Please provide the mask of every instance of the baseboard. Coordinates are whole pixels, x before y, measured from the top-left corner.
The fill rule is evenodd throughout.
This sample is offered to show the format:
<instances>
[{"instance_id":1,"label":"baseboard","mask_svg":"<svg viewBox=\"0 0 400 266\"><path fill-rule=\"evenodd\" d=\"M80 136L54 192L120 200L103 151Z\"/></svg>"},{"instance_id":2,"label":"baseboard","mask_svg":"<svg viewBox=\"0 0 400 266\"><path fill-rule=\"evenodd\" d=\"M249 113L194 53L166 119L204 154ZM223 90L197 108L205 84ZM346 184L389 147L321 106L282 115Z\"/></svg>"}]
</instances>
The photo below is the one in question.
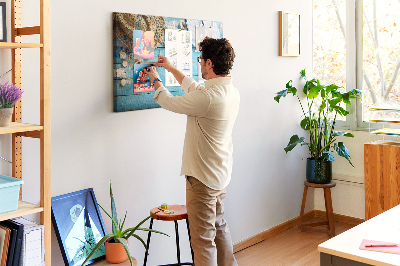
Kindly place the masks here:
<instances>
[{"instance_id":1,"label":"baseboard","mask_svg":"<svg viewBox=\"0 0 400 266\"><path fill-rule=\"evenodd\" d=\"M299 216L294 218L276 226L251 237L240 242L234 245L233 249L235 253L254 245L274 236L287 230L297 225L300 217ZM353 225L357 225L365 221L362 219L352 217L338 214L334 214L334 218L336 222L341 222ZM312 210L304 214L304 221L317 217L320 218L325 218L326 216L325 211L316 210Z\"/></svg>"},{"instance_id":2,"label":"baseboard","mask_svg":"<svg viewBox=\"0 0 400 266\"><path fill-rule=\"evenodd\" d=\"M352 225L357 225L365 221L364 219L357 218L343 215L337 214L334 213L334 219L336 222L340 222ZM326 212L324 211L318 210L314 210L315 212L315 217L322 218L326 218Z\"/></svg>"}]
</instances>

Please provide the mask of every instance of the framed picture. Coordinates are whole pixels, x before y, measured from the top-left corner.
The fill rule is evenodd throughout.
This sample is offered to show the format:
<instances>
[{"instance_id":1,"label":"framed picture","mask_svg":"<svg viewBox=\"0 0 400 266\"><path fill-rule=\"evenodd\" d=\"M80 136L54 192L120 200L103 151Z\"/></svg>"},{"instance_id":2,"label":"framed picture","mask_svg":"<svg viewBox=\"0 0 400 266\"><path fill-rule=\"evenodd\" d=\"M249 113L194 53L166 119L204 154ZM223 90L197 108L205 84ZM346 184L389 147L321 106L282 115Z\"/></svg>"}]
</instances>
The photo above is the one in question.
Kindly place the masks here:
<instances>
[{"instance_id":1,"label":"framed picture","mask_svg":"<svg viewBox=\"0 0 400 266\"><path fill-rule=\"evenodd\" d=\"M279 56L300 56L300 14L279 11Z\"/></svg>"},{"instance_id":2,"label":"framed picture","mask_svg":"<svg viewBox=\"0 0 400 266\"><path fill-rule=\"evenodd\" d=\"M80 266L101 238L107 234L96 200L92 187L87 189L51 198L52 219L53 225L62 254L66 266ZM93 259L88 261L86 265L90 264L105 257L105 250L103 245L93 256Z\"/></svg>"},{"instance_id":3,"label":"framed picture","mask_svg":"<svg viewBox=\"0 0 400 266\"><path fill-rule=\"evenodd\" d=\"M6 2L0 2L0 42L6 42L7 40L6 16Z\"/></svg>"}]
</instances>

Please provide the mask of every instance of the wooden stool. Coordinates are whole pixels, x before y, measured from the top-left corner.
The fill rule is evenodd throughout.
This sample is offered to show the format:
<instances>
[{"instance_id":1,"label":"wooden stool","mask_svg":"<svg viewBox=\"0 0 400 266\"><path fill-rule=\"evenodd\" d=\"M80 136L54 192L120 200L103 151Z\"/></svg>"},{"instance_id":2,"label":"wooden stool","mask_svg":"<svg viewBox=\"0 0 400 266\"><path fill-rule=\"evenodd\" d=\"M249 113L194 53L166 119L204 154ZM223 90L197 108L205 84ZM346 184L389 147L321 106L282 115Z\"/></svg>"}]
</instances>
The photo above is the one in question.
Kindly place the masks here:
<instances>
[{"instance_id":1,"label":"wooden stool","mask_svg":"<svg viewBox=\"0 0 400 266\"><path fill-rule=\"evenodd\" d=\"M320 184L310 183L307 181L305 181L304 184L305 185L304 190L302 203L300 216L300 220L298 226L299 231L306 231L326 233L331 237L335 235L335 225L334 221L332 203L331 192L331 188L336 186L336 183L332 181L331 183L327 184ZM325 206L326 210L326 214L328 221L311 223L302 225L303 219L304 211L306 200L307 195L308 187L319 188L323 188L324 190ZM314 228L321 225L328 225L328 229Z\"/></svg>"},{"instance_id":2,"label":"wooden stool","mask_svg":"<svg viewBox=\"0 0 400 266\"><path fill-rule=\"evenodd\" d=\"M153 208L150 212L150 214L158 213L153 216L150 221L150 225L149 229L152 229L154 219L158 220L167 221L174 221L175 225L176 243L178 264L171 264L161 265L159 266L176 265L194 265L194 257L193 251L191 246L191 242L188 218L186 206L184 205L168 205L167 211L174 211L174 213L166 213L159 210L160 206ZM189 262L181 263L180 258L180 249L179 242L178 223L176 221L186 219L187 228L188 232L190 248L191 248L192 260L193 262ZM151 231L149 231L147 241L147 250L145 253L144 264L142 265L146 266L151 234Z\"/></svg>"}]
</instances>

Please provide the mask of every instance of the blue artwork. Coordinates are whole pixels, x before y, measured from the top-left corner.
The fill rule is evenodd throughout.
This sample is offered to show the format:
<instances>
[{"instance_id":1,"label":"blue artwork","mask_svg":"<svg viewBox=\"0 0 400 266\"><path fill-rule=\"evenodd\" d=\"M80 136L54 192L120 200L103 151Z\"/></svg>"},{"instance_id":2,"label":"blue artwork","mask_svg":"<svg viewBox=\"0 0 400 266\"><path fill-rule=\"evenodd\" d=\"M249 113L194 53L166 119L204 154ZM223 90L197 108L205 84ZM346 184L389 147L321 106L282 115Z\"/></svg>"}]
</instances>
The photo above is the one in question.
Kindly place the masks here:
<instances>
[{"instance_id":1,"label":"blue artwork","mask_svg":"<svg viewBox=\"0 0 400 266\"><path fill-rule=\"evenodd\" d=\"M87 189L51 198L52 217L54 229L61 249L65 265L70 266L80 266L101 238L107 234L94 194L93 188ZM84 265L89 265L95 261L105 257L105 250L104 245L91 257L93 258Z\"/></svg>"},{"instance_id":2,"label":"blue artwork","mask_svg":"<svg viewBox=\"0 0 400 266\"><path fill-rule=\"evenodd\" d=\"M159 16L152 16L114 12L113 15L113 62L114 76L113 80L114 84L114 112L121 112L144 109L156 108L160 106L154 100L154 90L143 75L140 77L140 71L145 67L157 62L159 55L165 56L165 29L188 31L192 33L191 39L186 33L185 38L192 40L192 51L188 56L189 61L191 61L191 75L195 80L199 81L198 76L199 71L197 57L200 56L200 52L196 50L196 30L200 27L208 27L208 35L212 35L213 38L223 38L223 28L221 22L175 18L171 18ZM157 68L161 79L165 87L175 96L183 95L184 93L181 87L176 85L172 86L166 85L166 76L169 77L163 68Z\"/></svg>"}]
</instances>

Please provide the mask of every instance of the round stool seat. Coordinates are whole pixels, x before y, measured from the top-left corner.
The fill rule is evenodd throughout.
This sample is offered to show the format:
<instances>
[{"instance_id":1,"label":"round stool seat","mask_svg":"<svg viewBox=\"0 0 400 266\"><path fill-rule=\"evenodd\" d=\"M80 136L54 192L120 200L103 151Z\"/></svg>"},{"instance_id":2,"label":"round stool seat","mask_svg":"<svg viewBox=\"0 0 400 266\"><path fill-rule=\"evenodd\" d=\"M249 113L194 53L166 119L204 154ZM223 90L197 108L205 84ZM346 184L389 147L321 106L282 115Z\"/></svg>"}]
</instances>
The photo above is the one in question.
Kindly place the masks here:
<instances>
[{"instance_id":1,"label":"round stool seat","mask_svg":"<svg viewBox=\"0 0 400 266\"><path fill-rule=\"evenodd\" d=\"M160 206L153 208L150 212L150 214L154 214L158 211L160 211L151 218L158 220L170 221L174 221L186 219L188 218L186 206L184 205L168 205L168 207L166 210L170 211L174 211L174 213L165 213L158 208L162 208Z\"/></svg>"},{"instance_id":2,"label":"round stool seat","mask_svg":"<svg viewBox=\"0 0 400 266\"><path fill-rule=\"evenodd\" d=\"M307 181L304 181L304 185L308 187L319 188L328 188L335 187L336 185L336 184L333 180L331 183L325 184L321 184L311 183Z\"/></svg>"}]
</instances>

